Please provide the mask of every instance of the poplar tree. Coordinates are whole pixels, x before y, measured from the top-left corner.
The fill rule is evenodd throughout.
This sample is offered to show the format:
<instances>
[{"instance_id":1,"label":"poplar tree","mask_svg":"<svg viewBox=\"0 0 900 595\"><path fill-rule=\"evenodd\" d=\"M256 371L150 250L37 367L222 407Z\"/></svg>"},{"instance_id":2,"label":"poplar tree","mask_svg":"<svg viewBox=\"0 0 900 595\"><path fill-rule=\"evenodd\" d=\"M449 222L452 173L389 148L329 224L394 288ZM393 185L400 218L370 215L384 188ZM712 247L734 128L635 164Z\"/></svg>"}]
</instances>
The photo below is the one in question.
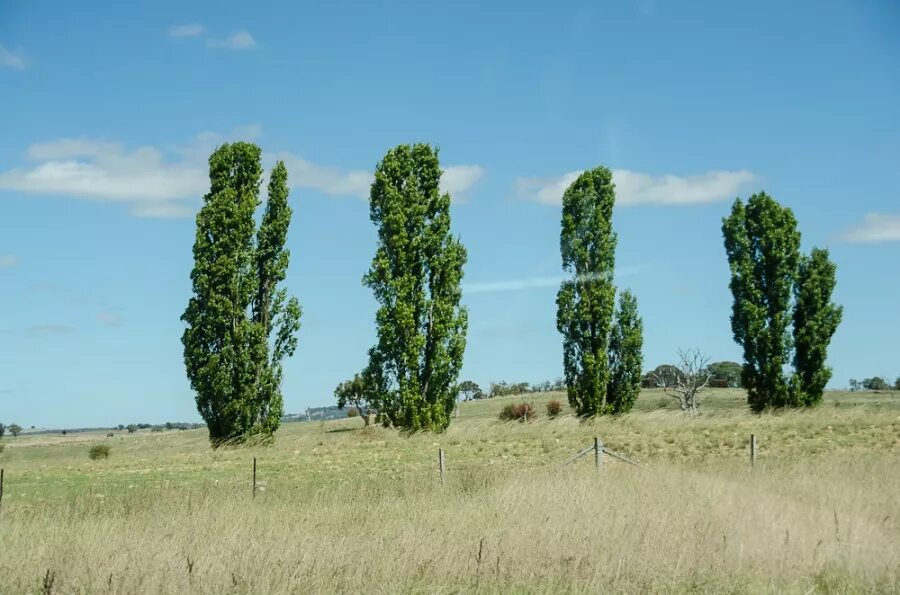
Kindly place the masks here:
<instances>
[{"instance_id":1,"label":"poplar tree","mask_svg":"<svg viewBox=\"0 0 900 595\"><path fill-rule=\"evenodd\" d=\"M629 293L623 295L614 351L610 351L616 288L613 283L615 260L616 235L612 230L612 214L616 195L611 171L604 167L597 167L580 175L565 191L563 197L560 243L563 269L573 277L563 281L557 296L557 328L563 336L563 363L569 403L580 416L626 412L633 404L640 382L642 330L635 297ZM615 369L611 364L610 357L614 358ZM638 385L632 385L636 376Z\"/></svg>"},{"instance_id":2,"label":"poplar tree","mask_svg":"<svg viewBox=\"0 0 900 595\"><path fill-rule=\"evenodd\" d=\"M810 257L800 255L800 234L792 210L782 206L763 191L750 197L745 205L740 199L735 201L730 215L723 219L722 231L731 274L730 288L733 296L731 323L735 341L743 347L742 385L748 390L748 404L755 410L776 407L812 405L820 401L824 387L830 377L830 371L825 365L828 344L841 319L841 308L830 302L835 283L835 267L828 259L827 251L814 249ZM795 367L794 375L786 376L785 369L792 361Z\"/></svg>"},{"instance_id":3,"label":"poplar tree","mask_svg":"<svg viewBox=\"0 0 900 595\"><path fill-rule=\"evenodd\" d=\"M370 350L366 376L369 380L371 396L383 418L401 429L440 431L448 427L458 392L457 381L466 344L467 310L460 305L463 268L468 256L460 240L451 234L450 195L439 190L441 171L437 151L426 143L391 148L377 166L370 194L370 216L378 231L378 243L371 267L363 281L373 292L379 307L376 314L377 342Z\"/></svg>"},{"instance_id":4,"label":"poplar tree","mask_svg":"<svg viewBox=\"0 0 900 595\"><path fill-rule=\"evenodd\" d=\"M732 275L730 286L734 298L731 320L735 340L742 345L744 353L742 381L748 392L748 403L757 411L767 406L783 407L790 401L790 387L782 368L790 362L791 338L790 333L792 292L799 262L800 236L792 209L783 207L762 191L749 197L746 205L739 199L735 201L730 216L723 219L723 232L726 251Z\"/></svg>"},{"instance_id":5,"label":"poplar tree","mask_svg":"<svg viewBox=\"0 0 900 595\"><path fill-rule=\"evenodd\" d=\"M826 366L827 350L832 337L841 321L843 309L830 300L836 284L836 265L830 261L827 250L814 248L809 256L801 259L795 290L795 306L793 319L795 352L794 361L796 372L795 390L798 396L797 404L811 406L821 402L824 389L831 377L833 371Z\"/></svg>"},{"instance_id":6,"label":"poplar tree","mask_svg":"<svg viewBox=\"0 0 900 595\"><path fill-rule=\"evenodd\" d=\"M643 324L638 312L636 297L627 289L620 296L614 325L610 340L609 361L611 376L608 391L608 401L614 414L625 413L632 408L640 392L643 366L642 346L643 342Z\"/></svg>"},{"instance_id":7,"label":"poplar tree","mask_svg":"<svg viewBox=\"0 0 900 595\"><path fill-rule=\"evenodd\" d=\"M191 274L193 294L182 317L187 326L182 337L187 375L196 396L197 408L207 424L211 442L215 445L228 441L240 442L252 436L270 437L278 427L282 413L281 361L294 353L300 316L300 304L277 285L284 279L289 257L284 245L291 214L287 201L286 169L280 162L272 172L267 205L259 230L253 217L258 206L262 171L259 146L239 142L220 146L210 157L210 189L197 216L194 249L194 268Z\"/></svg>"}]
</instances>

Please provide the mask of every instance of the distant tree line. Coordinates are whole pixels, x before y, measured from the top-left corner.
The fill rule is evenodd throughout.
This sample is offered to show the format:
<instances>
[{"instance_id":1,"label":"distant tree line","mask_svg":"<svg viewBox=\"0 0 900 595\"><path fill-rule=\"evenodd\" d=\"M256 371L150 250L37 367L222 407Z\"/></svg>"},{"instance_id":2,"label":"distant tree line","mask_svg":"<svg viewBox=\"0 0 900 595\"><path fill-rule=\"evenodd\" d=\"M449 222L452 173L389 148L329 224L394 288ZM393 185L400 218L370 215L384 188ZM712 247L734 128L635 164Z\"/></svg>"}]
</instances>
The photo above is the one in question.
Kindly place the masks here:
<instances>
[{"instance_id":1,"label":"distant tree line","mask_svg":"<svg viewBox=\"0 0 900 595\"><path fill-rule=\"evenodd\" d=\"M850 379L849 386L851 391L868 390L876 390L880 391L887 390L900 390L900 376L898 376L892 386L887 379L876 376L871 378L866 378L862 380Z\"/></svg>"},{"instance_id":2,"label":"distant tree line","mask_svg":"<svg viewBox=\"0 0 900 595\"><path fill-rule=\"evenodd\" d=\"M742 388L741 376L742 365L736 362L728 361L721 361L708 364L703 371L709 376L708 386L712 388ZM644 374L641 381L642 388L664 388L674 386L680 378L681 373L678 366L671 364L663 364Z\"/></svg>"},{"instance_id":3,"label":"distant tree line","mask_svg":"<svg viewBox=\"0 0 900 595\"><path fill-rule=\"evenodd\" d=\"M22 431L22 428L17 424L13 423L7 426L0 422L0 438L3 438L7 431L14 437L18 437Z\"/></svg>"}]
</instances>

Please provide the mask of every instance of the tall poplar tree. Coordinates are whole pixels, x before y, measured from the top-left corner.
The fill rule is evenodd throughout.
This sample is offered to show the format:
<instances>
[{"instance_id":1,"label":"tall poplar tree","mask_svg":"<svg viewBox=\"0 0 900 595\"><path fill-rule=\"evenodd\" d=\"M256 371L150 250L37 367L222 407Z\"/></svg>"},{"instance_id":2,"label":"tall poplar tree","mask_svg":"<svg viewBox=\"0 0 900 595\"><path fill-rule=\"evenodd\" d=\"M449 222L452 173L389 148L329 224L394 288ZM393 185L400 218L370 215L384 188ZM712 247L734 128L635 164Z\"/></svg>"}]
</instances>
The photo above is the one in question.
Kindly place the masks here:
<instances>
[{"instance_id":1,"label":"tall poplar tree","mask_svg":"<svg viewBox=\"0 0 900 595\"><path fill-rule=\"evenodd\" d=\"M441 431L448 426L457 395L457 380L466 344L467 312L460 304L463 269L467 256L461 242L451 234L450 195L439 190L441 172L437 151L427 144L413 144L392 148L377 166L370 196L370 216L378 231L378 243L371 267L362 282L372 290L379 305L376 315L377 343L370 350L366 376L371 382L371 398L384 418L401 429Z\"/></svg>"},{"instance_id":2,"label":"tall poplar tree","mask_svg":"<svg viewBox=\"0 0 900 595\"><path fill-rule=\"evenodd\" d=\"M271 436L280 423L282 404L280 389L282 359L294 353L300 314L299 303L276 286L283 280L288 261L288 253L283 247L291 214L287 201L286 171L280 162L273 172L269 199L260 229L256 228L254 213L259 204L259 189L262 172L259 147L250 143L238 142L220 146L210 157L210 189L197 216L194 249L194 268L191 274L193 294L182 317L187 326L182 338L187 376L196 394L197 408L208 425L211 442L215 445L228 441L241 441L255 435Z\"/></svg>"},{"instance_id":3,"label":"tall poplar tree","mask_svg":"<svg viewBox=\"0 0 900 595\"><path fill-rule=\"evenodd\" d=\"M731 274L730 288L733 296L731 323L735 341L743 347L742 385L748 390L748 404L757 411L770 407L811 405L819 401L830 374L824 364L827 347L840 319L840 308L830 302L835 282L835 270L824 251L814 250L811 257L800 257L800 234L792 210L782 206L762 191L750 197L745 205L740 199L735 201L730 215L723 219L722 231ZM785 367L793 361L796 371L792 377L786 376Z\"/></svg>"},{"instance_id":4,"label":"tall poplar tree","mask_svg":"<svg viewBox=\"0 0 900 595\"><path fill-rule=\"evenodd\" d=\"M632 408L640 392L643 366L643 324L638 312L636 296L630 291L626 290L620 294L619 305L610 339L609 356L609 363L611 374L607 400L614 414L625 413Z\"/></svg>"},{"instance_id":5,"label":"tall poplar tree","mask_svg":"<svg viewBox=\"0 0 900 595\"><path fill-rule=\"evenodd\" d=\"M563 336L563 362L569 402L579 415L586 416L608 413L624 413L631 407L640 383L642 329L634 295L624 294L616 334L615 352L610 352L616 289L613 282L615 261L616 234L612 230L612 214L616 195L611 171L604 167L597 167L580 175L564 192L560 243L563 269L573 277L562 282L557 298L557 328ZM611 365L610 356L615 357L615 370Z\"/></svg>"},{"instance_id":6,"label":"tall poplar tree","mask_svg":"<svg viewBox=\"0 0 900 595\"><path fill-rule=\"evenodd\" d=\"M793 319L795 352L794 361L796 372L795 388L798 404L809 406L821 402L824 388L832 376L832 370L826 366L827 348L842 318L843 309L830 300L836 284L836 265L830 261L827 250L814 248L810 256L801 258L795 290L795 306Z\"/></svg>"}]
</instances>

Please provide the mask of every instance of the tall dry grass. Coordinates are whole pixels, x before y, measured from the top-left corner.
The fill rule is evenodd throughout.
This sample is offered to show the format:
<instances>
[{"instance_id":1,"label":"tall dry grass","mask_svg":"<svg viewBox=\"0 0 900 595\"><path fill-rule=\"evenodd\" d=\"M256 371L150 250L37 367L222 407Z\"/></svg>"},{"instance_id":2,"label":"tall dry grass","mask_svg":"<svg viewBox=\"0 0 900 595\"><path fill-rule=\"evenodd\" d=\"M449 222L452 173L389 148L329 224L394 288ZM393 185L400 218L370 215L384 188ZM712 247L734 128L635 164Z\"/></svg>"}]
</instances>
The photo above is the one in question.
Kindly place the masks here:
<instances>
[{"instance_id":1,"label":"tall dry grass","mask_svg":"<svg viewBox=\"0 0 900 595\"><path fill-rule=\"evenodd\" d=\"M610 462L599 475L588 461L562 471L550 466L528 469L451 466L446 486L418 474L362 484L339 483L323 486L282 482L251 499L247 486L180 490L127 490L69 498L44 506L13 502L0 517L0 592L38 592L49 575L54 592L127 593L490 592L811 592L888 592L900 590L900 457L891 452L863 456L847 455L811 456L802 461L770 460L751 470L745 461L720 460L682 465L660 461L643 470Z\"/></svg>"}]
</instances>

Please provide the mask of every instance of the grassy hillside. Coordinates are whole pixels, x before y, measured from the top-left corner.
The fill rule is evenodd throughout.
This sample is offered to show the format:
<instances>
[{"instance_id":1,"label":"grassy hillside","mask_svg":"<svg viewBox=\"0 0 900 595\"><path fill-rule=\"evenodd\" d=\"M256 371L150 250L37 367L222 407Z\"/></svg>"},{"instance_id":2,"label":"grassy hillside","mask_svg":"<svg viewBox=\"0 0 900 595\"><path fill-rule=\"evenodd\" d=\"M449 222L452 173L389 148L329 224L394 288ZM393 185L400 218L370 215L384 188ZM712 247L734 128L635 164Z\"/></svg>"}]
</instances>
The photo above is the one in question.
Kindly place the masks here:
<instances>
[{"instance_id":1,"label":"grassy hillside","mask_svg":"<svg viewBox=\"0 0 900 595\"><path fill-rule=\"evenodd\" d=\"M561 394L529 395L462 404L460 418L442 435L399 436L395 430L363 427L360 419L285 424L274 446L210 450L203 431L22 437L8 441L0 459L7 479L0 526L0 592L38 591L49 580L55 592L304 592L315 591L540 592L617 590L732 591L892 591L900 586L900 396L833 392L817 410L751 415L745 410L742 391L722 390L713 392L701 417L685 418L657 391L642 392L635 412L622 418L582 422L567 414L552 420L544 416L544 402ZM595 437L646 465L643 470L610 460L598 475L589 456L562 471L559 466ZM527 424L496 420L501 406L509 402L533 401L540 416ZM89 461L87 449L98 442L112 446L109 460ZM262 490L252 500L250 470L252 457L257 457ZM747 444L751 432L758 436L761 458L750 469ZM448 474L441 487L436 464L438 447L446 450Z\"/></svg>"}]
</instances>

